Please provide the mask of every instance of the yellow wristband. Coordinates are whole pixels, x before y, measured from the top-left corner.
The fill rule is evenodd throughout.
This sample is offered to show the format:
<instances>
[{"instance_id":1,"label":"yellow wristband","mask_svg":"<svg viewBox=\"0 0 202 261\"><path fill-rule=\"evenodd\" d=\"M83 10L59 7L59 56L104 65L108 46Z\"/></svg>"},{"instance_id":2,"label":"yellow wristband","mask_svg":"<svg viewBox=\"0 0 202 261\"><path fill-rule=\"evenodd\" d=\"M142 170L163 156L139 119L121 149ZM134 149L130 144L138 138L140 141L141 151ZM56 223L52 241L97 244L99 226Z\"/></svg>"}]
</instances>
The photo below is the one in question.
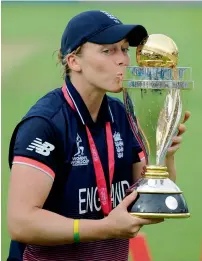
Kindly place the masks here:
<instances>
[{"instance_id":1,"label":"yellow wristband","mask_svg":"<svg viewBox=\"0 0 202 261\"><path fill-rule=\"evenodd\" d=\"M74 242L77 243L80 241L79 234L79 219L75 219L74 222Z\"/></svg>"}]
</instances>

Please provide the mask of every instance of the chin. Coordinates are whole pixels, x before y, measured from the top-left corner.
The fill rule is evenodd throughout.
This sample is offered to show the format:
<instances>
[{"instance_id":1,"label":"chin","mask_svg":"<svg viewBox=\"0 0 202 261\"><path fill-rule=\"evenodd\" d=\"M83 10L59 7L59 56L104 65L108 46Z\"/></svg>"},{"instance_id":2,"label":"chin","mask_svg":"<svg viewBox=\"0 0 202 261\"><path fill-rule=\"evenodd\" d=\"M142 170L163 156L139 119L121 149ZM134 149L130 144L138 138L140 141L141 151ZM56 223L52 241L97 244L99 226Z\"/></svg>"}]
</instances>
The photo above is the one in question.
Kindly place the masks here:
<instances>
[{"instance_id":1,"label":"chin","mask_svg":"<svg viewBox=\"0 0 202 261\"><path fill-rule=\"evenodd\" d=\"M107 91L113 93L118 93L122 92L123 88L124 87L122 87L118 85L119 86L115 86L109 90Z\"/></svg>"},{"instance_id":2,"label":"chin","mask_svg":"<svg viewBox=\"0 0 202 261\"><path fill-rule=\"evenodd\" d=\"M122 90L124 89L120 88L112 92L114 93L118 93L122 92Z\"/></svg>"}]
</instances>

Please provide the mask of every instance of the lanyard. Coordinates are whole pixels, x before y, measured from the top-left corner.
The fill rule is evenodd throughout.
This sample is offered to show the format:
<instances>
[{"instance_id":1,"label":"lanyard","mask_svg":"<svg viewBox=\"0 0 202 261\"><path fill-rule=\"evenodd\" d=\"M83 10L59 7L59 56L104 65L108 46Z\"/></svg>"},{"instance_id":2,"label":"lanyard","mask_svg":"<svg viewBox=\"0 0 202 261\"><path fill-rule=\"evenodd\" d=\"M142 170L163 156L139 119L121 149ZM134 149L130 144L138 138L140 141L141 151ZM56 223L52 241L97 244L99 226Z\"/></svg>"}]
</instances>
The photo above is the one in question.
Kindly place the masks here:
<instances>
[{"instance_id":1,"label":"lanyard","mask_svg":"<svg viewBox=\"0 0 202 261\"><path fill-rule=\"evenodd\" d=\"M114 174L114 168L115 164L114 155L114 146L112 132L110 122L107 122L105 126L106 132L107 145L108 155L109 178L110 184L110 191L108 194L105 177L101 161L94 141L90 131L86 124L85 125L89 144L95 172L96 177L96 181L98 190L98 194L100 199L102 210L105 216L108 215L112 208L111 195L111 190L112 182ZM66 100L73 110L76 110L75 106L67 91L67 88L65 83L62 88L63 93Z\"/></svg>"}]
</instances>

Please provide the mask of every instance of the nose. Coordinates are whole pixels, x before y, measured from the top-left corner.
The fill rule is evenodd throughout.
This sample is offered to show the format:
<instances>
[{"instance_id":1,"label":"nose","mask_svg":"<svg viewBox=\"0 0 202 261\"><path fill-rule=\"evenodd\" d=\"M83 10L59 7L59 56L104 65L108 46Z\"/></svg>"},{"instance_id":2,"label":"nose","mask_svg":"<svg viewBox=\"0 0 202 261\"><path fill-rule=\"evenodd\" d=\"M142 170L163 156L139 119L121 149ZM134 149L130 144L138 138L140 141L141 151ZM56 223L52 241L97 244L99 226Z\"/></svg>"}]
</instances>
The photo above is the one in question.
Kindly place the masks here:
<instances>
[{"instance_id":1,"label":"nose","mask_svg":"<svg viewBox=\"0 0 202 261\"><path fill-rule=\"evenodd\" d=\"M119 66L129 66L130 62L130 59L128 55L123 53L121 50L117 55L116 60L116 64Z\"/></svg>"}]
</instances>

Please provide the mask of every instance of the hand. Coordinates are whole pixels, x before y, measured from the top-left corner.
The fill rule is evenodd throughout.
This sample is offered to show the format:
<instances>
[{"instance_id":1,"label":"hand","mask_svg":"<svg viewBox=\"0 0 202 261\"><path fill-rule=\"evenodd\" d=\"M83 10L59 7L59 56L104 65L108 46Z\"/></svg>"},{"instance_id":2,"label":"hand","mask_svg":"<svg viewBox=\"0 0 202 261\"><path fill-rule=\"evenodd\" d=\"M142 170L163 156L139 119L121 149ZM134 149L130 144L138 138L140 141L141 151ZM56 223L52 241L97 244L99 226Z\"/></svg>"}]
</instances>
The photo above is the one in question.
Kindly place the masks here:
<instances>
[{"instance_id":1,"label":"hand","mask_svg":"<svg viewBox=\"0 0 202 261\"><path fill-rule=\"evenodd\" d=\"M123 200L116 208L111 211L109 215L104 219L106 219L106 223L108 227L110 235L110 237L115 238L131 238L135 237L140 229L143 225L155 224L159 223L163 221L163 219L146 219L135 217L128 213L127 209L130 204L135 200L137 196L137 192L133 190L133 192L123 199Z\"/></svg>"},{"instance_id":2,"label":"hand","mask_svg":"<svg viewBox=\"0 0 202 261\"><path fill-rule=\"evenodd\" d=\"M176 137L175 135L172 140L173 142L167 152L166 157L167 158L169 158L173 156L180 147L182 140L182 134L185 133L186 129L186 126L184 124L190 117L191 113L188 111L186 111L185 114L183 122L179 125L178 129L178 133Z\"/></svg>"}]
</instances>

